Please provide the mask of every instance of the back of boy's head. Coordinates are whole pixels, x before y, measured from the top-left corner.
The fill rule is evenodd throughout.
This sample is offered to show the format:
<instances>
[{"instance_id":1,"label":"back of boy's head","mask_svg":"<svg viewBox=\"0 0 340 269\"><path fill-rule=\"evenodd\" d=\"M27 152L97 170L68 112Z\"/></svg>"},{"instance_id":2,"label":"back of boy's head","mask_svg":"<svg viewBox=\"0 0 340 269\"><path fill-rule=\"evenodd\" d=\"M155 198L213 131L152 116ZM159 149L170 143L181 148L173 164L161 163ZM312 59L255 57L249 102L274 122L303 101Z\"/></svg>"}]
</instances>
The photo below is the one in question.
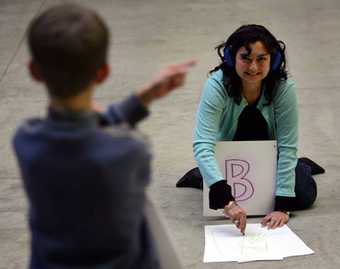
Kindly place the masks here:
<instances>
[{"instance_id":1,"label":"back of boy's head","mask_svg":"<svg viewBox=\"0 0 340 269\"><path fill-rule=\"evenodd\" d=\"M73 4L63 4L51 8L45 11L33 20L30 25L28 31L28 41L33 63L36 65L42 78L47 86L50 96L64 99L79 95L83 90L87 88L96 75L99 68L103 66L106 62L109 40L109 32L103 20L92 10Z\"/></svg>"}]
</instances>

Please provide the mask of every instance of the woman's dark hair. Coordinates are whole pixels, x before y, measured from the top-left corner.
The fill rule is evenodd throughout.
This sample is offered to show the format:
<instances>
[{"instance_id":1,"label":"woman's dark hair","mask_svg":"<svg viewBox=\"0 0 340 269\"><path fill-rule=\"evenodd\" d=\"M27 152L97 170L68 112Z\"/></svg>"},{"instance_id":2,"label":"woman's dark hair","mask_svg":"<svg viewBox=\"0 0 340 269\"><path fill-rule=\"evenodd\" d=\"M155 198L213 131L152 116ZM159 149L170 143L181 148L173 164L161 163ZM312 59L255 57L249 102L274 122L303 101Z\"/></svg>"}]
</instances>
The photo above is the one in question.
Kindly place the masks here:
<instances>
[{"instance_id":1,"label":"woman's dark hair","mask_svg":"<svg viewBox=\"0 0 340 269\"><path fill-rule=\"evenodd\" d=\"M94 78L98 69L106 63L107 54L109 42L109 32L107 27L101 18L93 11L75 4L61 4L48 9L41 14L32 21L28 29L28 39L29 47L33 62L37 65L46 84L50 95L59 98L67 98L78 95L87 87Z\"/></svg>"},{"instance_id":2,"label":"woman's dark hair","mask_svg":"<svg viewBox=\"0 0 340 269\"><path fill-rule=\"evenodd\" d=\"M224 42L220 44L215 48L222 62L221 64L217 66L209 72L210 74L220 69L223 71L223 82L228 95L233 98L236 103L239 104L241 100L241 80L236 72L234 64L228 63L225 61L223 53L224 49L228 48L233 63L235 63L236 52L242 47L247 48L249 55L251 52L249 45L258 41L262 42L265 47L271 55L271 61L274 60L276 53L280 53L281 57L281 65L273 70L272 65L268 74L264 79L262 84L266 86L265 96L268 101L267 105L271 104L276 89L277 83L287 79L285 48L284 42L276 39L264 26L252 24L244 25L240 27Z\"/></svg>"}]
</instances>

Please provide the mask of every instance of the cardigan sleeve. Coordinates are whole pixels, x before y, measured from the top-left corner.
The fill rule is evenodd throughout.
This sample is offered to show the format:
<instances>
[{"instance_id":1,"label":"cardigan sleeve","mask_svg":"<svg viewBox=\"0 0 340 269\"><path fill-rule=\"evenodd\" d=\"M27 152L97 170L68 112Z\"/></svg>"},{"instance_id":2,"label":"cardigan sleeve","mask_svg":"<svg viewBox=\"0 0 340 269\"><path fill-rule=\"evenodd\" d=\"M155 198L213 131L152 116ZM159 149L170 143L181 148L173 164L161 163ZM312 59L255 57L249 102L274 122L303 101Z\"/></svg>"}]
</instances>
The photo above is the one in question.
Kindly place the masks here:
<instances>
[{"instance_id":1,"label":"cardigan sleeve","mask_svg":"<svg viewBox=\"0 0 340 269\"><path fill-rule=\"evenodd\" d=\"M220 124L223 111L226 105L226 101L223 84L212 76L211 76L205 84L196 116L196 126L194 130L194 134L193 149L195 158L204 180L209 187L218 181L223 180L224 178L218 166L215 156L215 147Z\"/></svg>"},{"instance_id":2,"label":"cardigan sleeve","mask_svg":"<svg viewBox=\"0 0 340 269\"><path fill-rule=\"evenodd\" d=\"M276 130L276 137L278 145L277 181L276 186L276 196L295 197L295 168L297 164L298 127L298 117L297 100L295 90L295 82L288 80L281 83L276 94L273 101L274 105L274 109Z\"/></svg>"}]
</instances>

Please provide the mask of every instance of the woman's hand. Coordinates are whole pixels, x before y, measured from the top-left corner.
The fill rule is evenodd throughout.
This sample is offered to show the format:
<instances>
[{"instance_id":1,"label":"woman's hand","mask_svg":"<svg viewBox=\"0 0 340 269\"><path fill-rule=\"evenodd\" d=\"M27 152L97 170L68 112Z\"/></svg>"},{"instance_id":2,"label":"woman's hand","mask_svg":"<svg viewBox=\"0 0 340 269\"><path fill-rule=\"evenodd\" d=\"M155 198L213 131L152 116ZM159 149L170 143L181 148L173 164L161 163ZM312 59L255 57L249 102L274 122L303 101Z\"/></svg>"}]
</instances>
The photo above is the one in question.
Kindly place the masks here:
<instances>
[{"instance_id":1,"label":"woman's hand","mask_svg":"<svg viewBox=\"0 0 340 269\"><path fill-rule=\"evenodd\" d=\"M289 214L285 212L279 211L273 211L264 217L261 222L262 226L265 226L269 228L267 229L274 229L280 227L281 227L289 221Z\"/></svg>"},{"instance_id":2,"label":"woman's hand","mask_svg":"<svg viewBox=\"0 0 340 269\"><path fill-rule=\"evenodd\" d=\"M235 201L231 201L229 204L224 207L224 214L231 219L231 220L241 232L244 236L246 226L247 218L245 210L238 205Z\"/></svg>"}]
</instances>

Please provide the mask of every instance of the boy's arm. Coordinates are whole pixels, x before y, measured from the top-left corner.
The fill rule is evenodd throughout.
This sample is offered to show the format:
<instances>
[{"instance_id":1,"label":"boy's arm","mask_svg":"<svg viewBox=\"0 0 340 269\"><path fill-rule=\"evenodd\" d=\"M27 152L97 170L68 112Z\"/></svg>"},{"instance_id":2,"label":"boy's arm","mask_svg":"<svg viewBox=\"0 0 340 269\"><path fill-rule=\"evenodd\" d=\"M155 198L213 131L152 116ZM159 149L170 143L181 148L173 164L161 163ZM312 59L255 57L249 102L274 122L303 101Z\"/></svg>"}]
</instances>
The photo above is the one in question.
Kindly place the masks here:
<instances>
[{"instance_id":1,"label":"boy's arm","mask_svg":"<svg viewBox=\"0 0 340 269\"><path fill-rule=\"evenodd\" d=\"M133 127L141 120L146 117L149 113L148 109L144 106L137 94L133 94L121 102L116 104L111 104L107 109L104 115L103 114L104 120L105 125L113 125L122 123L126 123Z\"/></svg>"},{"instance_id":2,"label":"boy's arm","mask_svg":"<svg viewBox=\"0 0 340 269\"><path fill-rule=\"evenodd\" d=\"M134 94L118 104L110 105L104 116L108 124L117 124L125 122L126 123L133 127L138 122L144 118L149 114L148 108L152 102L169 94L169 93L183 85L190 67L194 66L195 62L193 60L181 64L171 65L160 71L156 77L149 83Z\"/></svg>"}]
</instances>

